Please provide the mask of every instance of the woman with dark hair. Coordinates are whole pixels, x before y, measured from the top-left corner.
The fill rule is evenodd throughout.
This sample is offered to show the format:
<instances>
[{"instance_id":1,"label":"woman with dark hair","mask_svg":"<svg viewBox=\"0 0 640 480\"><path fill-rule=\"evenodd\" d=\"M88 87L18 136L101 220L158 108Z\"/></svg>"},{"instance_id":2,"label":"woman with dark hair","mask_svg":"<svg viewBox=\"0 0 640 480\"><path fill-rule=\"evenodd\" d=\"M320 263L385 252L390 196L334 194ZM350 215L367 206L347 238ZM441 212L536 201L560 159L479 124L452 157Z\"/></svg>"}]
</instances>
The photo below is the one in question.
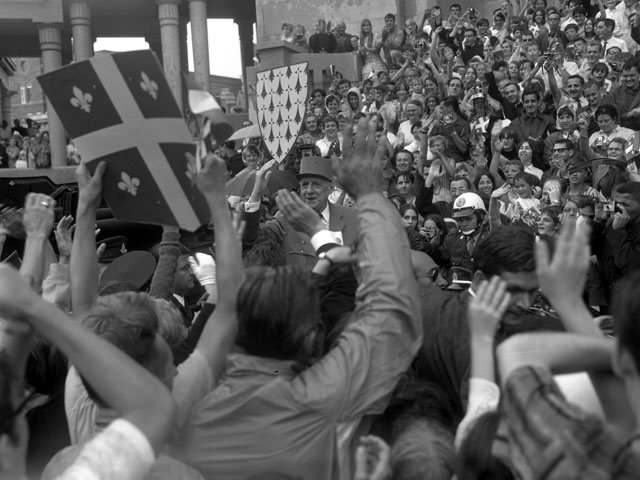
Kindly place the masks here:
<instances>
[{"instance_id":1,"label":"woman with dark hair","mask_svg":"<svg viewBox=\"0 0 640 480\"><path fill-rule=\"evenodd\" d=\"M499 131L498 140L502 141L500 150L501 156L508 160L513 160L518 159L518 146L521 140L518 134L514 128L510 126L506 126ZM495 143L493 147L495 148Z\"/></svg>"},{"instance_id":2,"label":"woman with dark hair","mask_svg":"<svg viewBox=\"0 0 640 480\"><path fill-rule=\"evenodd\" d=\"M406 228L410 228L417 231L417 227L419 218L418 212L414 206L408 203L405 203L399 207L399 212L401 216L403 223Z\"/></svg>"},{"instance_id":3,"label":"woman with dark hair","mask_svg":"<svg viewBox=\"0 0 640 480\"><path fill-rule=\"evenodd\" d=\"M595 37L594 21L590 18L586 18L585 20L584 27L584 37L587 41Z\"/></svg>"},{"instance_id":4,"label":"woman with dark hair","mask_svg":"<svg viewBox=\"0 0 640 480\"><path fill-rule=\"evenodd\" d=\"M457 162L465 161L468 157L470 130L469 123L460 110L458 99L450 96L442 100L438 108L436 120L431 128L430 135L441 135L445 137L446 141L445 155L452 158Z\"/></svg>"},{"instance_id":5,"label":"woman with dark hair","mask_svg":"<svg viewBox=\"0 0 640 480\"><path fill-rule=\"evenodd\" d=\"M475 190L483 200L488 209L491 194L495 188L497 188L496 180L493 174L486 168L482 168L476 172L476 176L473 183Z\"/></svg>"},{"instance_id":6,"label":"woman with dark hair","mask_svg":"<svg viewBox=\"0 0 640 480\"><path fill-rule=\"evenodd\" d=\"M358 52L363 60L363 65L361 73L363 79L367 78L371 75L375 76L381 71L387 72L387 67L380 55L380 50L382 46L382 40L378 36L374 36L370 19L364 19L361 23L359 48Z\"/></svg>"},{"instance_id":7,"label":"woman with dark hair","mask_svg":"<svg viewBox=\"0 0 640 480\"><path fill-rule=\"evenodd\" d=\"M429 255L439 266L443 266L447 264L448 260L447 254L444 248L444 240L447 234L447 230L443 217L437 214L428 214L425 219L422 226L419 231L421 235L425 238L425 244L423 251Z\"/></svg>"},{"instance_id":8,"label":"woman with dark hair","mask_svg":"<svg viewBox=\"0 0 640 480\"><path fill-rule=\"evenodd\" d=\"M546 13L544 9L537 9L533 15L533 23L530 28L534 35L534 38L536 38L545 31L549 33L549 25L546 21Z\"/></svg>"}]
</instances>

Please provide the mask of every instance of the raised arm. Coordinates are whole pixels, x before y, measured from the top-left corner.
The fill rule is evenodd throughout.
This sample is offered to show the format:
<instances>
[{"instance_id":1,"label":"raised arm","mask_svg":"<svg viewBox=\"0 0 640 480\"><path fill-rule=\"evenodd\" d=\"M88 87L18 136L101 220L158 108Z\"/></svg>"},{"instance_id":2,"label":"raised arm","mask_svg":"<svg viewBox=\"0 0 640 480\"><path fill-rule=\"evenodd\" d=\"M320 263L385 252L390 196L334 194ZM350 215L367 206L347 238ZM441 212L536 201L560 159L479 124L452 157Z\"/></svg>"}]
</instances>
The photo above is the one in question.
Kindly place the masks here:
<instances>
[{"instance_id":1,"label":"raised arm","mask_svg":"<svg viewBox=\"0 0 640 480\"><path fill-rule=\"evenodd\" d=\"M241 253L241 245L232 222L224 191L226 166L224 160L214 155L208 155L205 159L205 165L196 180L196 184L206 199L210 210L215 234L216 272L216 282L218 294L216 308L207 323L197 344L196 349L203 354L209 363L215 382L221 377L226 367L227 355L234 343L237 331L236 308L236 299L239 288L244 279L244 272Z\"/></svg>"},{"instance_id":2,"label":"raised arm","mask_svg":"<svg viewBox=\"0 0 640 480\"><path fill-rule=\"evenodd\" d=\"M469 399L466 413L458 428L456 436L456 445L460 445L473 421L481 415L497 408L500 396L500 390L496 383L494 349L495 337L497 329L510 301L510 295L506 290L506 285L499 276L495 276L488 282L482 282L475 296L470 299L467 316L471 334L471 375L469 387Z\"/></svg>"},{"instance_id":3,"label":"raised arm","mask_svg":"<svg viewBox=\"0 0 640 480\"><path fill-rule=\"evenodd\" d=\"M76 173L79 189L78 205L76 215L76 223L70 262L71 282L71 293L72 311L75 316L82 316L90 310L96 301L98 292L98 260L96 254L95 227L96 219L96 210L101 200L102 186L102 178L107 166L104 162L100 162L92 177L83 162L78 167Z\"/></svg>"},{"instance_id":4,"label":"raised arm","mask_svg":"<svg viewBox=\"0 0 640 480\"><path fill-rule=\"evenodd\" d=\"M22 264L20 270L21 275L29 282L34 290L39 292L41 288L44 275L44 256L48 241L48 238L52 230L54 221L54 213L55 201L47 195L31 193L26 196L23 218L23 221L26 237Z\"/></svg>"},{"instance_id":5,"label":"raised arm","mask_svg":"<svg viewBox=\"0 0 640 480\"><path fill-rule=\"evenodd\" d=\"M586 335L602 339L602 333L595 323L582 298L590 260L589 238L590 230L582 227L577 227L573 221L564 224L555 246L555 251L552 258L545 242L537 242L536 247L536 266L542 292L556 310L567 331ZM590 377L606 415L609 421L623 428L628 428L634 424L633 415L624 393L624 384L610 372L608 374L590 373Z\"/></svg>"},{"instance_id":6,"label":"raised arm","mask_svg":"<svg viewBox=\"0 0 640 480\"><path fill-rule=\"evenodd\" d=\"M401 376L409 366L421 344L422 323L416 282L412 272L408 240L399 216L392 203L385 199L380 192L382 180L381 163L375 153L375 129L367 124L366 119L361 119L355 139L355 147L351 148L352 128L347 126L344 139L345 151L338 175L339 180L349 194L357 203L359 226L358 249L358 262L361 281L358 289L353 320L339 338L336 346L319 362L299 376L301 386L319 385L313 392L305 391L307 398L311 397L326 414L336 420L348 420L375 411L390 394Z\"/></svg>"},{"instance_id":7,"label":"raised arm","mask_svg":"<svg viewBox=\"0 0 640 480\"><path fill-rule=\"evenodd\" d=\"M143 433L157 453L162 448L172 427L174 416L174 405L168 390L154 376L116 347L94 334L59 310L56 306L45 301L29 288L20 275L10 267L2 265L0 269L0 313L3 317L27 322L44 338L54 344L65 354L100 397L126 420L131 423Z\"/></svg>"}]
</instances>

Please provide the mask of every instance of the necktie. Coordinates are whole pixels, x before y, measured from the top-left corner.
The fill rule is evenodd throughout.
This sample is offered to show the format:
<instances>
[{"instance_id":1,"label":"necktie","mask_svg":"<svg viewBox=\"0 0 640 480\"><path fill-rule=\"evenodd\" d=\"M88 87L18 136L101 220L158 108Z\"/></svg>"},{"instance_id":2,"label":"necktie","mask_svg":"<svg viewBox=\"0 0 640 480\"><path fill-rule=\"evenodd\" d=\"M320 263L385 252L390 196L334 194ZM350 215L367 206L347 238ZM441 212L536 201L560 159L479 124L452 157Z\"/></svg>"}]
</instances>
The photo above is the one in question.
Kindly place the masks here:
<instances>
[{"instance_id":1,"label":"necktie","mask_svg":"<svg viewBox=\"0 0 640 480\"><path fill-rule=\"evenodd\" d=\"M474 237L467 237L467 249L469 254L472 255L475 247L476 241Z\"/></svg>"},{"instance_id":2,"label":"necktie","mask_svg":"<svg viewBox=\"0 0 640 480\"><path fill-rule=\"evenodd\" d=\"M325 218L323 214L319 213L319 215L325 228L328 229L329 229L329 223L326 218Z\"/></svg>"},{"instance_id":3,"label":"necktie","mask_svg":"<svg viewBox=\"0 0 640 480\"><path fill-rule=\"evenodd\" d=\"M602 56L606 55L607 47L607 42L608 44L607 40L604 40L603 47L603 51L604 55Z\"/></svg>"}]
</instances>

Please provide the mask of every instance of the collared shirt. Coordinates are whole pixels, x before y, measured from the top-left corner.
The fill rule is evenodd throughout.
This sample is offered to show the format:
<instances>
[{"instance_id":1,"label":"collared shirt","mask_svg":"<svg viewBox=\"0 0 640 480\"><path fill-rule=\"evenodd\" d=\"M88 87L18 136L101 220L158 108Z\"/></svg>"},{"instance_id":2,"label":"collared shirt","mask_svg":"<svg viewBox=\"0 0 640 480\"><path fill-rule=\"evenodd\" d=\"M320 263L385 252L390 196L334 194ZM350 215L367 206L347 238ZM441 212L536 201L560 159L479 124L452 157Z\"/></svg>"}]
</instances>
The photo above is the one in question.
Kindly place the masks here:
<instances>
[{"instance_id":1,"label":"collared shirt","mask_svg":"<svg viewBox=\"0 0 640 480\"><path fill-rule=\"evenodd\" d=\"M618 137L625 139L628 142L632 142L635 134L633 130L618 125L615 129L608 134L600 130L591 135L589 139L589 147L595 151L600 150L606 154L606 144L612 139Z\"/></svg>"},{"instance_id":2,"label":"collared shirt","mask_svg":"<svg viewBox=\"0 0 640 480\"><path fill-rule=\"evenodd\" d=\"M362 281L352 321L345 329L330 352L317 362L301 372L291 362L241 354L230 355L226 376L217 388L192 409L183 438L176 440L174 451L179 458L200 471L206 478L245 479L253 475L274 472L312 480L328 480L338 478L338 427L346 422L358 421L365 415L379 413L384 409L394 387L411 363L421 343L421 319L418 292L410 265L408 240L394 207L380 194L362 196L358 200L360 230L358 244Z\"/></svg>"},{"instance_id":3,"label":"collared shirt","mask_svg":"<svg viewBox=\"0 0 640 480\"><path fill-rule=\"evenodd\" d=\"M321 217L325 228L329 229L330 221L330 213L329 204L328 201L323 210L320 214Z\"/></svg>"},{"instance_id":4,"label":"collared shirt","mask_svg":"<svg viewBox=\"0 0 640 480\"><path fill-rule=\"evenodd\" d=\"M546 115L538 113L534 116L530 116L526 113L523 112L523 114L512 121L511 127L515 129L521 139L526 140L530 137L539 140L543 140L548 134L550 128L554 127L555 123L554 119Z\"/></svg>"},{"instance_id":5,"label":"collared shirt","mask_svg":"<svg viewBox=\"0 0 640 480\"><path fill-rule=\"evenodd\" d=\"M524 167L524 171L531 174L535 175L538 179L541 179L543 172L542 170L537 168L531 164L529 165Z\"/></svg>"}]
</instances>

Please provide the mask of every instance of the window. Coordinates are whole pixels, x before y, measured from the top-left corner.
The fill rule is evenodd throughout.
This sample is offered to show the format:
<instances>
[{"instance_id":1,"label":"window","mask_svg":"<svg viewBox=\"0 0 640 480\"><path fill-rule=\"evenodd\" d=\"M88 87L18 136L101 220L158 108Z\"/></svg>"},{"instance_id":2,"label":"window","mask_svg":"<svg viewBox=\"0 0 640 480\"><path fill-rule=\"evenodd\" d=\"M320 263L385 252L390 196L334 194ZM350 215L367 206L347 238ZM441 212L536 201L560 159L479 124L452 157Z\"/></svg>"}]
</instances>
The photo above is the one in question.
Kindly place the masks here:
<instances>
[{"instance_id":1,"label":"window","mask_svg":"<svg viewBox=\"0 0 640 480\"><path fill-rule=\"evenodd\" d=\"M20 100L21 104L26 104L31 102L31 94L32 84L24 84L20 86Z\"/></svg>"}]
</instances>

